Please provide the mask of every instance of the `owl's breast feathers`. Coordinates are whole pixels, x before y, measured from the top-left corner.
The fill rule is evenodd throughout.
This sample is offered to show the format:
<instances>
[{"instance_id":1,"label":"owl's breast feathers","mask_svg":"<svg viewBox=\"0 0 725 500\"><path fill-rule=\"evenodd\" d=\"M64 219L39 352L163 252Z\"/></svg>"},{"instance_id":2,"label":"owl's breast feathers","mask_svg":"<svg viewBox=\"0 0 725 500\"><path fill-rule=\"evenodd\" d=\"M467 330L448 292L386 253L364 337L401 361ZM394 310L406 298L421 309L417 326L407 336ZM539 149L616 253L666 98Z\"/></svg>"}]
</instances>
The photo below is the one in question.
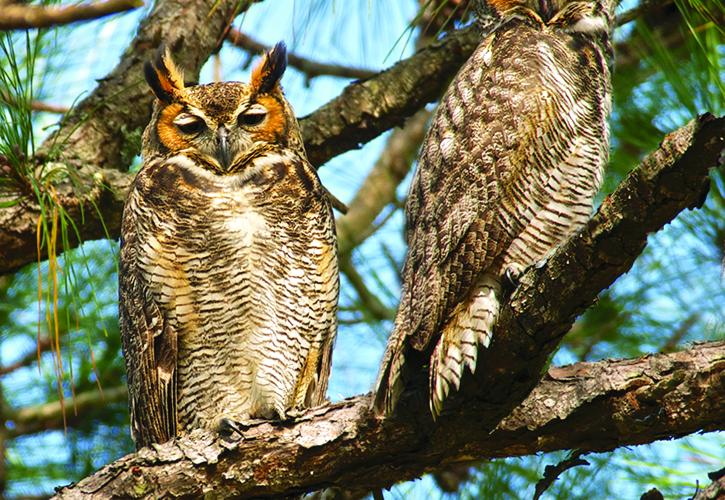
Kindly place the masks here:
<instances>
[{"instance_id":1,"label":"owl's breast feathers","mask_svg":"<svg viewBox=\"0 0 725 500\"><path fill-rule=\"evenodd\" d=\"M131 417L136 428L153 428L159 420L164 422L162 435L149 438L136 429L137 443L161 442L183 429L213 426L222 415L233 419L284 416L290 409L323 401L335 332L338 285L334 223L329 201L312 166L304 159L287 150L259 156L237 174L221 176L199 167L183 154L150 162L137 176L124 213L124 242L121 254L121 299L124 348L129 369L131 406L144 406ZM161 350L171 339L176 340L172 388L177 392L155 401L148 394L164 392L158 381L162 373ZM141 318L133 308L157 309L158 319Z\"/></svg>"}]
</instances>

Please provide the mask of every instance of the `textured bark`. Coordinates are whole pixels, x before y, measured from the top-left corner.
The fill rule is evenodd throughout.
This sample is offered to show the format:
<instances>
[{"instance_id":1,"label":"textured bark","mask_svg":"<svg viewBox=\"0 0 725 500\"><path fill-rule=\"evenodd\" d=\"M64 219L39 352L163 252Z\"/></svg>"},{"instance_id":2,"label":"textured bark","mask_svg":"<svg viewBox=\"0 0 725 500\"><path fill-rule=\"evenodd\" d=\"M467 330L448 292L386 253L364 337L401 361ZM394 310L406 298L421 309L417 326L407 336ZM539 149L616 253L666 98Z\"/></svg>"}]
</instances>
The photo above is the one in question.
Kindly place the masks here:
<instances>
[{"instance_id":1,"label":"textured bark","mask_svg":"<svg viewBox=\"0 0 725 500\"><path fill-rule=\"evenodd\" d=\"M505 419L493 433L480 424L480 414L469 406L459 407L457 419L447 419L434 427L412 418L381 421L369 414L370 396L361 396L309 411L296 422L257 425L245 431L243 440L226 445L204 431L126 456L75 485L60 490L57 498L122 498L199 497L212 491L215 497L248 498L304 492L331 486L354 486L372 489L386 486L453 463L532 454L536 452L575 448L588 451L604 451L619 447L725 428L725 342L698 345L687 351L630 360L583 363L551 369L533 393L512 415Z\"/></svg>"},{"instance_id":2,"label":"textured bark","mask_svg":"<svg viewBox=\"0 0 725 500\"><path fill-rule=\"evenodd\" d=\"M220 40L227 23L233 20L235 1L223 0L207 20L208 6L215 4L215 0L160 0L153 12L142 24L136 37L126 51L118 67L100 83L90 96L65 118L61 130L46 141L37 159L42 162L52 158L77 168L81 177L81 188L66 189L60 193L60 201L78 228L82 241L108 237L118 238L122 206L133 175L124 172L140 149L140 133L150 117L152 95L143 80L142 66L162 40L170 47L191 80ZM342 94L300 121L308 155L313 164L318 166L337 155L361 145L392 127L398 125L426 104L435 100L445 88L449 79L472 52L479 40L475 30L467 29L452 33L369 80L350 83ZM37 260L36 231L39 210L31 202L0 211L0 274L8 273ZM79 243L73 234L69 244L72 249ZM240 3L242 10L254 1ZM58 252L63 250L59 241Z\"/></svg>"}]
</instances>

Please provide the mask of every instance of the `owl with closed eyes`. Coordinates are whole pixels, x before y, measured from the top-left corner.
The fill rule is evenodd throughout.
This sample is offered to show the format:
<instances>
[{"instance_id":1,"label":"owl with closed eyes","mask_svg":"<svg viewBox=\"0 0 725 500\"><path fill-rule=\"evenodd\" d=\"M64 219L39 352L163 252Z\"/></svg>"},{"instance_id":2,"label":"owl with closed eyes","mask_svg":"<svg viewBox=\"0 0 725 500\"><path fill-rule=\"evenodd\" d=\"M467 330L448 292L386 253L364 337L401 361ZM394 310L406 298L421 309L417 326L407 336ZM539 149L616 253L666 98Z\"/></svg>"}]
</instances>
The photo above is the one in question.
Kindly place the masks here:
<instances>
[{"instance_id":1,"label":"owl with closed eyes","mask_svg":"<svg viewBox=\"0 0 725 500\"><path fill-rule=\"evenodd\" d=\"M145 76L156 98L152 118L144 133L142 166L134 180L123 212L119 276L120 330L127 369L132 433L138 447L162 442L195 428L219 429L241 420L287 418L291 412L324 402L335 334L338 287L335 229L330 199L306 156L297 122L279 84L286 66L286 49L281 42L265 55L253 70L250 83L230 82L188 86L168 51L160 50L155 60L145 66Z\"/></svg>"},{"instance_id":2,"label":"owl with closed eyes","mask_svg":"<svg viewBox=\"0 0 725 500\"><path fill-rule=\"evenodd\" d=\"M476 7L484 39L454 78L434 113L411 185L406 206L408 251L404 267L400 305L377 382L374 407L379 415L391 414L406 383L406 372L413 358L428 360L429 404L434 417L441 413L446 396L458 389L467 368L475 372L479 349L490 344L506 285L513 286L524 269L545 259L587 222L608 161L611 45L614 0L479 0Z\"/></svg>"}]
</instances>

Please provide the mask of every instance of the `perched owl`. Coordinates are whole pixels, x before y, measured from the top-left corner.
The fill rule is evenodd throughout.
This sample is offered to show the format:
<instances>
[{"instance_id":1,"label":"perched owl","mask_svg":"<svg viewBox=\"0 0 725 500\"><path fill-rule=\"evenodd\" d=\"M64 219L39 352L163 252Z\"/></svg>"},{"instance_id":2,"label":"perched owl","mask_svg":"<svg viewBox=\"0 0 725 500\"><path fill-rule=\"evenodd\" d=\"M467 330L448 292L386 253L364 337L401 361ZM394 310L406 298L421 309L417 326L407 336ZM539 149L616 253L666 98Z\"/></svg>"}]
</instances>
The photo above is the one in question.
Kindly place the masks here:
<instances>
[{"instance_id":1,"label":"perched owl","mask_svg":"<svg viewBox=\"0 0 725 500\"><path fill-rule=\"evenodd\" d=\"M329 199L305 153L297 121L278 84L286 66L286 49L280 42L253 70L250 83L227 82L187 87L168 51L160 51L155 61L145 66L146 78L157 98L152 118L144 134L143 164L128 195L122 219L120 267L120 327L128 377L132 433L138 447L167 440L193 428L223 428L231 423L256 418L285 418L290 411L318 404L324 401L336 328L338 281L334 220Z\"/></svg>"},{"instance_id":2,"label":"perched owl","mask_svg":"<svg viewBox=\"0 0 725 500\"><path fill-rule=\"evenodd\" d=\"M409 192L406 209L408 252L404 268L400 306L377 381L375 406L378 413L390 413L405 384L404 367L414 351L429 355L429 398L432 415L437 416L447 395L459 386L465 368L475 371L479 346L488 347L500 308L502 285L517 278L525 268L548 257L571 234L581 228L590 215L608 157L610 90L611 31L613 1L520 0L488 0L481 3L478 16L486 36L453 80L435 112Z\"/></svg>"}]
</instances>

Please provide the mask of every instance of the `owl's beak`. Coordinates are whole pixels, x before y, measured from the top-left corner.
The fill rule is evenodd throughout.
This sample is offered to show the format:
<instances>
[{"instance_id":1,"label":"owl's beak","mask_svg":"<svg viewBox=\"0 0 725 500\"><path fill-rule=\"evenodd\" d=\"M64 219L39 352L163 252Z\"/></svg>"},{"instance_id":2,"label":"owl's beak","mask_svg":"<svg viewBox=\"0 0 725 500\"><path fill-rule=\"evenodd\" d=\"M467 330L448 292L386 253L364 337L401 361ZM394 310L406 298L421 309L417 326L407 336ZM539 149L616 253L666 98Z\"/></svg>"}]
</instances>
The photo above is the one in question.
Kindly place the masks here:
<instances>
[{"instance_id":1,"label":"owl's beak","mask_svg":"<svg viewBox=\"0 0 725 500\"><path fill-rule=\"evenodd\" d=\"M228 139L228 129L223 125L218 128L216 136L217 142L216 153L216 157L225 172L231 163L231 158Z\"/></svg>"}]
</instances>

